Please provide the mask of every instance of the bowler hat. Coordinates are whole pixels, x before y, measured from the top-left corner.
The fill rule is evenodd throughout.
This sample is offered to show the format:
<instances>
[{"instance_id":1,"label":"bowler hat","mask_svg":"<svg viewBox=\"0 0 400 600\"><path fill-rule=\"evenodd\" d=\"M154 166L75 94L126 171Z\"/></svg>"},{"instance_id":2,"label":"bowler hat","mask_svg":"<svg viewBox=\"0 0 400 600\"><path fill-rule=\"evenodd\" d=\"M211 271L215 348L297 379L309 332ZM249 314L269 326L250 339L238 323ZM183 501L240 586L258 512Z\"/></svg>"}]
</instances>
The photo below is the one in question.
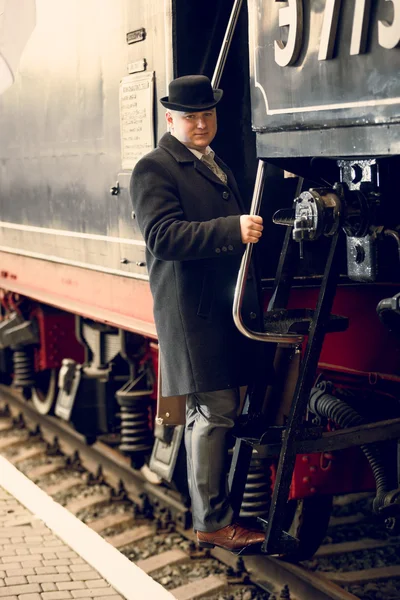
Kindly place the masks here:
<instances>
[{"instance_id":1,"label":"bowler hat","mask_svg":"<svg viewBox=\"0 0 400 600\"><path fill-rule=\"evenodd\" d=\"M177 78L169 84L169 96L160 99L161 104L168 109L189 112L196 112L209 109L215 106L219 102L224 92L220 89L213 89L210 81L208 77L201 75L189 75Z\"/></svg>"}]
</instances>

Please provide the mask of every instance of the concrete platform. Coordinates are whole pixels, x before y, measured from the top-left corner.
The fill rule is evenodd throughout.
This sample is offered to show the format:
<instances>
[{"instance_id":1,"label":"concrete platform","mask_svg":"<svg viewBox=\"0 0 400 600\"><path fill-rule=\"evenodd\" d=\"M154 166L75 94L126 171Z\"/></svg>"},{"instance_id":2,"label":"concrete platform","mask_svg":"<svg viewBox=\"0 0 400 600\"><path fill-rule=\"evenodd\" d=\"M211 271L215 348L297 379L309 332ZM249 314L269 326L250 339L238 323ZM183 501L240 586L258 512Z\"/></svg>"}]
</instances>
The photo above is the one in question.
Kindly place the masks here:
<instances>
[{"instance_id":1,"label":"concrete platform","mask_svg":"<svg viewBox=\"0 0 400 600\"><path fill-rule=\"evenodd\" d=\"M41 490L5 459L0 456L0 600L71 600L85 598L96 600L172 600L174 596L157 583L106 541Z\"/></svg>"}]
</instances>

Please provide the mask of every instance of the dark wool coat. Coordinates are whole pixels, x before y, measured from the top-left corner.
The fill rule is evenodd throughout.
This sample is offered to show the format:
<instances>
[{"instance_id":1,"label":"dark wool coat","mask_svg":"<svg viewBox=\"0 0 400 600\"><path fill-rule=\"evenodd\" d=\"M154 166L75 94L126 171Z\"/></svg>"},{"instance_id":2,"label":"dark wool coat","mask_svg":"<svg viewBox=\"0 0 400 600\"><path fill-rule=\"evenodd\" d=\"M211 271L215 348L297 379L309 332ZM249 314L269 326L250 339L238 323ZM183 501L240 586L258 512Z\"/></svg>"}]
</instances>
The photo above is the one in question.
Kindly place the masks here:
<instances>
[{"instance_id":1,"label":"dark wool coat","mask_svg":"<svg viewBox=\"0 0 400 600\"><path fill-rule=\"evenodd\" d=\"M131 180L131 196L138 224L146 242L147 265L154 302L154 315L161 353L162 395L168 396L225 389L248 383L253 342L239 333L233 322L232 307L236 278L245 246L241 241L240 214L244 212L236 182L229 168L215 156L216 161L227 174L227 186L186 147L168 132L161 139L157 148L139 161L134 169ZM259 309L255 290L248 285L251 298L245 298L244 318L251 313L253 329Z\"/></svg>"}]
</instances>

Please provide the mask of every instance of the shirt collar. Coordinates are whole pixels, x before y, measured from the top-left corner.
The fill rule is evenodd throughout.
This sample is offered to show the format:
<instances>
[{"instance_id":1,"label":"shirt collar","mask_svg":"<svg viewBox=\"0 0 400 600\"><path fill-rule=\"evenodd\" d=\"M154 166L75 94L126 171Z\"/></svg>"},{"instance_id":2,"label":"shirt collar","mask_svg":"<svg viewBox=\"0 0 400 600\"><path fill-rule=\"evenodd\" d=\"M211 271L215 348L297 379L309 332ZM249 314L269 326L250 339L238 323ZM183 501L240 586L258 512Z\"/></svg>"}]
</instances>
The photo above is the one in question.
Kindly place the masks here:
<instances>
[{"instance_id":1,"label":"shirt collar","mask_svg":"<svg viewBox=\"0 0 400 600\"><path fill-rule=\"evenodd\" d=\"M203 153L191 148L187 148L200 160L202 159ZM205 155L211 155L211 158L214 158L215 153L214 152L210 147L211 146L207 146L205 153Z\"/></svg>"},{"instance_id":2,"label":"shirt collar","mask_svg":"<svg viewBox=\"0 0 400 600\"><path fill-rule=\"evenodd\" d=\"M184 144L181 142L179 143L181 143L200 160L202 159L203 153L191 148L189 148ZM211 158L214 158L215 154L215 153L211 148L210 146L207 146L205 153L205 155L211 155ZM170 135L176 139L173 133L170 133Z\"/></svg>"}]
</instances>

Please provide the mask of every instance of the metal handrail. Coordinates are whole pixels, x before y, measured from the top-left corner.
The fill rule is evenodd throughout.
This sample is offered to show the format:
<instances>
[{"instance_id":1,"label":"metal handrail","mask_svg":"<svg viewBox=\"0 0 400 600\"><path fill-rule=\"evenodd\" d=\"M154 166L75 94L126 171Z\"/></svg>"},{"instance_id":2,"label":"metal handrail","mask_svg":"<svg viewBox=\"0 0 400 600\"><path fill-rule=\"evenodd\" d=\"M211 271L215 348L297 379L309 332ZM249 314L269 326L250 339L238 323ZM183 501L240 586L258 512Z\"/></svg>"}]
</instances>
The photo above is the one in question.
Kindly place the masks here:
<instances>
[{"instance_id":1,"label":"metal handrail","mask_svg":"<svg viewBox=\"0 0 400 600\"><path fill-rule=\"evenodd\" d=\"M236 285L233 306L233 318L236 326L241 333L247 337L254 340L275 343L298 345L303 341L304 337L296 334L274 334L266 332L255 332L246 327L242 319L241 312L245 288L252 252L253 244L248 243L241 264ZM212 87L215 88L219 86L220 81L240 12L243 0L235 0L217 61L212 80ZM264 161L259 160L257 173L251 208L250 215L257 215L259 211L264 183L264 173L265 165Z\"/></svg>"},{"instance_id":2,"label":"metal handrail","mask_svg":"<svg viewBox=\"0 0 400 600\"><path fill-rule=\"evenodd\" d=\"M219 54L211 82L213 88L218 88L226 62L232 39L240 12L243 0L235 0L231 13Z\"/></svg>"},{"instance_id":3,"label":"metal handrail","mask_svg":"<svg viewBox=\"0 0 400 600\"><path fill-rule=\"evenodd\" d=\"M304 336L296 334L283 334L264 332L256 332L250 329L244 324L241 313L246 283L252 254L253 244L248 242L242 259L235 290L233 306L233 319L236 326L241 333L252 340L274 343L297 345L303 342ZM255 184L250 212L250 215L258 215L260 208L265 178L265 161L259 160Z\"/></svg>"}]
</instances>

